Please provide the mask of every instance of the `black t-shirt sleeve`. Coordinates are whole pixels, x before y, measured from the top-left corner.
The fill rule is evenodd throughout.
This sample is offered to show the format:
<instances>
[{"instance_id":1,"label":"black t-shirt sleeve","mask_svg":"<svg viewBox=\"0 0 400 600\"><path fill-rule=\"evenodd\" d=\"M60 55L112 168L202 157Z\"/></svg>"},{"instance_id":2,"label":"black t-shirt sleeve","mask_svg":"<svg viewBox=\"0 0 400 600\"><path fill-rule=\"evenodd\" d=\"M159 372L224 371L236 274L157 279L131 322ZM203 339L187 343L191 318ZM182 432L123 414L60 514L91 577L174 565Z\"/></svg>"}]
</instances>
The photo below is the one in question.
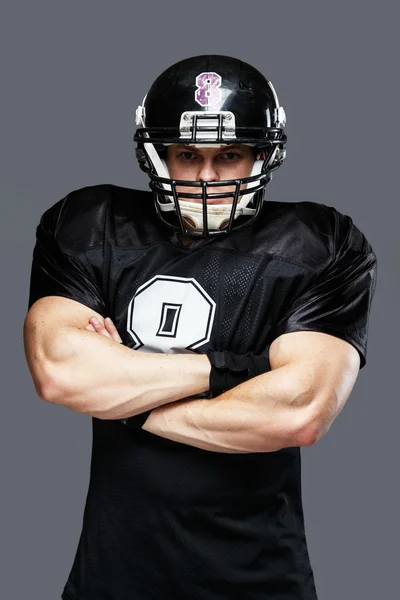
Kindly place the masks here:
<instances>
[{"instance_id":1,"label":"black t-shirt sleeve","mask_svg":"<svg viewBox=\"0 0 400 600\"><path fill-rule=\"evenodd\" d=\"M90 269L90 264L85 268L84 251L79 255L81 259L68 254L65 248L65 238L62 250L59 241L60 232L57 228L60 212L64 204L65 198L55 204L42 215L36 231L36 242L34 246L30 280L28 311L37 299L47 296L60 296L75 300L87 306L105 317L107 314L101 290Z\"/></svg>"},{"instance_id":2,"label":"black t-shirt sleeve","mask_svg":"<svg viewBox=\"0 0 400 600\"><path fill-rule=\"evenodd\" d=\"M377 274L376 257L369 243L355 225L351 221L351 225L343 243L325 268L311 279L305 290L293 302L284 318L277 324L272 333L271 342L282 334L297 331L316 331L329 334L346 340L356 348L360 355L360 370L366 363L368 325L371 303L375 291Z\"/></svg>"}]
</instances>

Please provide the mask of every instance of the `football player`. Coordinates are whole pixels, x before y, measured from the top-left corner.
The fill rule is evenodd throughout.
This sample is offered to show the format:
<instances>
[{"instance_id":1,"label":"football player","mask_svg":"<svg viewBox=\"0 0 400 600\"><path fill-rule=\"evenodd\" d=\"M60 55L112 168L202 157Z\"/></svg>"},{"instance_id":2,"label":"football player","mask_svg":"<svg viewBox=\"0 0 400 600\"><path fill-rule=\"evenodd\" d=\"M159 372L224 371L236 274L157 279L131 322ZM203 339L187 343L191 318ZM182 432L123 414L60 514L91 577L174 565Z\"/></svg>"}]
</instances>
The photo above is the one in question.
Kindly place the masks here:
<instances>
[{"instance_id":1,"label":"football player","mask_svg":"<svg viewBox=\"0 0 400 600\"><path fill-rule=\"evenodd\" d=\"M323 203L266 201L266 185L284 161L286 149L285 114L272 83L250 65L228 56L208 55L183 59L158 76L136 112L136 154L141 168L149 175L149 193L106 183L74 190L45 211L38 226L31 273L29 307L24 326L26 357L38 395L46 401L92 417L93 437L90 479L81 534L75 558L61 597L65 600L144 600L169 598L191 600L315 600L317 595L306 542L301 491L300 447L313 445L325 435L346 403L361 368L365 366L369 314L376 283L376 258L369 242L350 217Z\"/></svg>"}]
</instances>

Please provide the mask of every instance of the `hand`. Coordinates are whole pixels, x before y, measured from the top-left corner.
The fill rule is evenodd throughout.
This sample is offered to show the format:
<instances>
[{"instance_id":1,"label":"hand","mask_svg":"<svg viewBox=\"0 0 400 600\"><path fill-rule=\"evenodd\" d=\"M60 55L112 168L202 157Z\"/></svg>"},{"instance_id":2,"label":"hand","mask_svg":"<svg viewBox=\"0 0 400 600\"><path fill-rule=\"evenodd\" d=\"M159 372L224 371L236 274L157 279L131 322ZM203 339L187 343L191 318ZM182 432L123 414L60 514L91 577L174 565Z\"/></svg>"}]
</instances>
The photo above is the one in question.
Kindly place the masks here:
<instances>
[{"instance_id":1,"label":"hand","mask_svg":"<svg viewBox=\"0 0 400 600\"><path fill-rule=\"evenodd\" d=\"M109 316L104 319L104 325L100 322L94 317L89 319L89 325L85 326L87 330L92 331L109 338L119 343L123 343L123 342L113 322Z\"/></svg>"}]
</instances>

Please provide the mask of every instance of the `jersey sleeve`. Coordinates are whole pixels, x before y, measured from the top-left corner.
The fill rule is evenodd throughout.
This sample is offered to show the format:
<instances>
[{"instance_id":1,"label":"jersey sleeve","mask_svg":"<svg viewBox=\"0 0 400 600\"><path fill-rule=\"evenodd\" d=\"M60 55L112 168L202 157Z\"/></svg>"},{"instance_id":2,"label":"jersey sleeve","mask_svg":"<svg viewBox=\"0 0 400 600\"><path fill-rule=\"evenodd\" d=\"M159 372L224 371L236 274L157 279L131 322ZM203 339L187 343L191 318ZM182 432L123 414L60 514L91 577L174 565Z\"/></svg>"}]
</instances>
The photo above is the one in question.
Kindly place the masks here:
<instances>
[{"instance_id":1,"label":"jersey sleeve","mask_svg":"<svg viewBox=\"0 0 400 600\"><path fill-rule=\"evenodd\" d=\"M344 339L355 347L360 355L360 369L364 367L366 362L369 317L372 299L375 291L377 274L376 257L366 238L352 222L350 218L351 224L344 241L326 266L317 275L313 276L305 289L293 302L284 318L277 324L272 333L271 342L282 334L298 331L316 331L329 334Z\"/></svg>"},{"instance_id":2,"label":"jersey sleeve","mask_svg":"<svg viewBox=\"0 0 400 600\"><path fill-rule=\"evenodd\" d=\"M59 296L75 300L89 307L103 316L107 316L105 305L100 287L93 274L89 265L73 256L73 252L69 253L64 238L70 239L70 246L73 242L72 236L63 235L63 243L58 242L62 233L59 228L60 213L69 196L55 204L43 214L36 230L36 241L33 252L33 257L31 269L28 310L39 299L46 296ZM76 226L81 228L78 215ZM84 252L78 254L83 257ZM71 231L71 224L68 225Z\"/></svg>"}]
</instances>

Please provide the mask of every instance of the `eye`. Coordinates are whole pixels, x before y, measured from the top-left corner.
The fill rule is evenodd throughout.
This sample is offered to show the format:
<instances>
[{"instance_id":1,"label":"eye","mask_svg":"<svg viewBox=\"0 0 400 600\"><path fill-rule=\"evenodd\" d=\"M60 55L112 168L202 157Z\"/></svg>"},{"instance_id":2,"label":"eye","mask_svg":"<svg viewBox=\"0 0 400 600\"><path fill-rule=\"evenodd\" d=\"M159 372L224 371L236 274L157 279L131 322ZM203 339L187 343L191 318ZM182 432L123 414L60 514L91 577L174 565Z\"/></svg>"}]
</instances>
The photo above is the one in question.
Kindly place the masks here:
<instances>
[{"instance_id":1,"label":"eye","mask_svg":"<svg viewBox=\"0 0 400 600\"><path fill-rule=\"evenodd\" d=\"M237 152L233 151L229 151L219 155L219 158L223 159L221 160L226 160L230 161L237 160L241 158L241 155Z\"/></svg>"},{"instance_id":2,"label":"eye","mask_svg":"<svg viewBox=\"0 0 400 600\"><path fill-rule=\"evenodd\" d=\"M178 154L178 158L185 161L192 160L196 158L196 156L193 152L187 151L185 151Z\"/></svg>"}]
</instances>

